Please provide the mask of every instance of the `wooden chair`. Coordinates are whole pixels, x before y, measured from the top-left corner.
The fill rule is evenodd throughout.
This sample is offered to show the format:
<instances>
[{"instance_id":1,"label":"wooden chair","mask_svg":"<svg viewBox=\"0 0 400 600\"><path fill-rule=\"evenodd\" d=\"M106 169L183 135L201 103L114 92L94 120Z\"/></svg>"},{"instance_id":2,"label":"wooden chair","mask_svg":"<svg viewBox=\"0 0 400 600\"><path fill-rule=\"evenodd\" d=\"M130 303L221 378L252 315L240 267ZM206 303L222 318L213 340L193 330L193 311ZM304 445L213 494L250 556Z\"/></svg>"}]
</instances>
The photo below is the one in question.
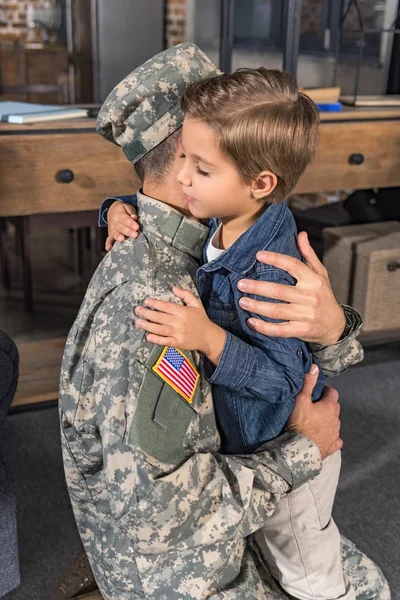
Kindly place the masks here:
<instances>
[{"instance_id":1,"label":"wooden chair","mask_svg":"<svg viewBox=\"0 0 400 600\"><path fill-rule=\"evenodd\" d=\"M0 95L16 97L19 101L24 100L30 100L30 96L37 96L45 98L50 95L53 98L58 96L58 104L69 104L69 87L67 74L63 73L59 73L55 74L56 81L52 83L29 83L29 70L24 55L24 47L23 42L19 39L6 42L0 42ZM4 83L5 78L3 73L2 64L2 57L4 54L1 49L7 46L11 46L14 61L12 83L11 85Z\"/></svg>"}]
</instances>

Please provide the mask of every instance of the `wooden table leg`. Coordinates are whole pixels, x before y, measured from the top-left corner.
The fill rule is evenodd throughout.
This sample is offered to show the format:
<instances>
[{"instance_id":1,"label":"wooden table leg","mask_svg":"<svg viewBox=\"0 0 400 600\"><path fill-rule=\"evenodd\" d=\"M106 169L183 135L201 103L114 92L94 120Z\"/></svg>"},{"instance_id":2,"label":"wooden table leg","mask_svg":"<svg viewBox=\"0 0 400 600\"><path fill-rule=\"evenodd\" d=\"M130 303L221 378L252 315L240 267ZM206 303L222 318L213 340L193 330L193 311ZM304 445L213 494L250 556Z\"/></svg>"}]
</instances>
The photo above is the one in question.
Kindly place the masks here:
<instances>
[{"instance_id":1,"label":"wooden table leg","mask_svg":"<svg viewBox=\"0 0 400 600\"><path fill-rule=\"evenodd\" d=\"M24 305L27 312L33 312L33 301L32 278L31 262L29 238L29 216L23 216L19 218L20 222L19 231L20 238L21 258L23 281Z\"/></svg>"},{"instance_id":2,"label":"wooden table leg","mask_svg":"<svg viewBox=\"0 0 400 600\"><path fill-rule=\"evenodd\" d=\"M7 233L7 222L5 218L0 218L0 255L1 277L3 287L7 290L11 289L10 288L10 281L9 258L8 246Z\"/></svg>"}]
</instances>

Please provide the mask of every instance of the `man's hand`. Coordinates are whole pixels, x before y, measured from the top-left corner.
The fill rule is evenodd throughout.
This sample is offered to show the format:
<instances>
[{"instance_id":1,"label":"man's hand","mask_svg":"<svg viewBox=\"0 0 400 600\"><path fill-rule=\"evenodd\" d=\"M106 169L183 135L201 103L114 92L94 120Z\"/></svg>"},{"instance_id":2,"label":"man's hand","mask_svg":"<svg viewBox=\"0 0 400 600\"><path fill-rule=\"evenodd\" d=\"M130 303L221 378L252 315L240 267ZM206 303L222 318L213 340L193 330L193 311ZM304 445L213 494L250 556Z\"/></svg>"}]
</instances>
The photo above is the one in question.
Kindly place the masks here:
<instances>
[{"instance_id":1,"label":"man's hand","mask_svg":"<svg viewBox=\"0 0 400 600\"><path fill-rule=\"evenodd\" d=\"M343 442L340 437L340 406L338 402L338 394L336 390L326 386L323 393L320 401L312 403L312 392L315 386L318 376L318 367L313 365L310 373L305 375L303 387L297 396L295 406L288 423L289 429L293 430L307 437L319 447L322 459L324 459L338 450L343 447Z\"/></svg>"},{"instance_id":2,"label":"man's hand","mask_svg":"<svg viewBox=\"0 0 400 600\"><path fill-rule=\"evenodd\" d=\"M177 297L184 301L185 306L171 302L162 301L149 298L144 303L147 308L140 306L136 307L135 312L140 318L136 322L136 326L148 332L147 338L149 342L163 346L171 346L185 350L197 350L205 354L214 365L218 364L225 342L226 336L225 331L210 320L200 300L189 291L174 287L173 292Z\"/></svg>"},{"instance_id":3,"label":"man's hand","mask_svg":"<svg viewBox=\"0 0 400 600\"><path fill-rule=\"evenodd\" d=\"M307 342L317 343L327 345L335 343L340 339L345 327L345 318L343 310L337 301L332 290L327 272L311 247L306 232L301 232L298 237L298 248L306 263L292 257L272 252L258 252L257 259L261 262L285 270L297 280L297 284L293 286L278 283L249 280L242 280L237 284L240 290L249 294L257 295L287 303L285 304L242 298L239 302L240 306L247 311L274 319L286 321L282 323L271 323L258 319L251 319L247 322L251 328L264 335L276 337L295 337Z\"/></svg>"},{"instance_id":4,"label":"man's hand","mask_svg":"<svg viewBox=\"0 0 400 600\"><path fill-rule=\"evenodd\" d=\"M122 242L128 237L134 239L138 238L139 230L138 217L136 211L131 205L117 201L112 204L107 213L108 227L108 236L106 240L105 247L106 251L110 251L113 246L115 241Z\"/></svg>"}]
</instances>

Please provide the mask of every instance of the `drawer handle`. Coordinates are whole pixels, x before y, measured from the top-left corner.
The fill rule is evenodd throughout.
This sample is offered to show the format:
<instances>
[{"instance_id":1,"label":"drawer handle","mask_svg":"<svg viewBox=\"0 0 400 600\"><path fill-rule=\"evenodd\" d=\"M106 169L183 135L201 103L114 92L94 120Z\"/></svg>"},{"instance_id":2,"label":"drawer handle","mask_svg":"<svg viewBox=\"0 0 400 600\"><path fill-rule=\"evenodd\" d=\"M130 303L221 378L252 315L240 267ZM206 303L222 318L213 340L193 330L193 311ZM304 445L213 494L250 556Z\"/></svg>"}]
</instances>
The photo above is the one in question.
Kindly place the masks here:
<instances>
[{"instance_id":1,"label":"drawer handle","mask_svg":"<svg viewBox=\"0 0 400 600\"><path fill-rule=\"evenodd\" d=\"M348 160L350 164L355 165L361 165L364 161L364 155L360 153L355 153L350 155Z\"/></svg>"},{"instance_id":2,"label":"drawer handle","mask_svg":"<svg viewBox=\"0 0 400 600\"><path fill-rule=\"evenodd\" d=\"M68 169L65 169L58 172L58 176L57 178L60 182L65 183L71 183L74 179L74 174L72 170Z\"/></svg>"},{"instance_id":3,"label":"drawer handle","mask_svg":"<svg viewBox=\"0 0 400 600\"><path fill-rule=\"evenodd\" d=\"M400 268L400 263L396 262L391 262L387 264L387 269L389 272L393 272Z\"/></svg>"}]
</instances>

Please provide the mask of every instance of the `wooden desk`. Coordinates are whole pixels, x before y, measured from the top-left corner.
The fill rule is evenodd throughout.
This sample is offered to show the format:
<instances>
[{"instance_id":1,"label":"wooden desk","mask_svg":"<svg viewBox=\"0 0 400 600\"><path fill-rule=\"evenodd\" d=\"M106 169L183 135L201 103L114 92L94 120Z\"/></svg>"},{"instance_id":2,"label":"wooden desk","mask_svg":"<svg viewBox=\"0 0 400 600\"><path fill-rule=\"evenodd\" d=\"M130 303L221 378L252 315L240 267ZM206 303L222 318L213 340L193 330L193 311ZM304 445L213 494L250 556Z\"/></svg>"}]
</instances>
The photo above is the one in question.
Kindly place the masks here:
<instances>
[{"instance_id":1,"label":"wooden desk","mask_svg":"<svg viewBox=\"0 0 400 600\"><path fill-rule=\"evenodd\" d=\"M24 126L0 124L0 217L62 212L97 210L105 196L132 193L139 187L139 181L120 148L102 139L95 131L95 122L92 118ZM318 156L305 172L295 189L297 193L328 191L338 189L400 186L400 108L387 109L347 109L340 113L322 113L320 130L321 138ZM38 343L42 348L25 345L21 350L22 376L16 404L56 398L58 388L59 366L63 343L62 339ZM41 382L33 385L32 375L40 366L48 368ZM74 179L69 183L60 183L59 172L67 169L73 171ZM349 164L349 156L356 153L364 155L364 162L360 166ZM36 364L36 355L40 364Z\"/></svg>"},{"instance_id":2,"label":"wooden desk","mask_svg":"<svg viewBox=\"0 0 400 600\"><path fill-rule=\"evenodd\" d=\"M126 194L134 192L139 185L139 181L120 148L101 138L95 131L95 119L81 119L22 126L0 123L0 216L14 216L30 214L97 210L101 202L107 195ZM341 113L321 113L320 148L317 157L304 173L295 189L295 193L367 188L400 186L400 108L382 109L347 108ZM61 183L59 177L60 171L69 169L75 176L71 183ZM362 154L365 161L360 165L349 164L349 157L353 154Z\"/></svg>"},{"instance_id":3,"label":"wooden desk","mask_svg":"<svg viewBox=\"0 0 400 600\"><path fill-rule=\"evenodd\" d=\"M98 210L103 199L108 195L133 193L139 187L139 181L132 166L125 157L121 148L105 140L95 132L95 119L80 119L21 126L0 123L0 216L16 216L49 213ZM60 179L60 173L63 169L73 172L73 180L69 183L63 183Z\"/></svg>"},{"instance_id":4,"label":"wooden desk","mask_svg":"<svg viewBox=\"0 0 400 600\"><path fill-rule=\"evenodd\" d=\"M400 185L400 108L367 109L363 108L346 108L340 113L321 113L320 145L317 157L306 170L293 193L303 193L347 189L364 189L378 187L392 187ZM352 154L363 154L364 161L361 165L350 164L349 159Z\"/></svg>"}]
</instances>

